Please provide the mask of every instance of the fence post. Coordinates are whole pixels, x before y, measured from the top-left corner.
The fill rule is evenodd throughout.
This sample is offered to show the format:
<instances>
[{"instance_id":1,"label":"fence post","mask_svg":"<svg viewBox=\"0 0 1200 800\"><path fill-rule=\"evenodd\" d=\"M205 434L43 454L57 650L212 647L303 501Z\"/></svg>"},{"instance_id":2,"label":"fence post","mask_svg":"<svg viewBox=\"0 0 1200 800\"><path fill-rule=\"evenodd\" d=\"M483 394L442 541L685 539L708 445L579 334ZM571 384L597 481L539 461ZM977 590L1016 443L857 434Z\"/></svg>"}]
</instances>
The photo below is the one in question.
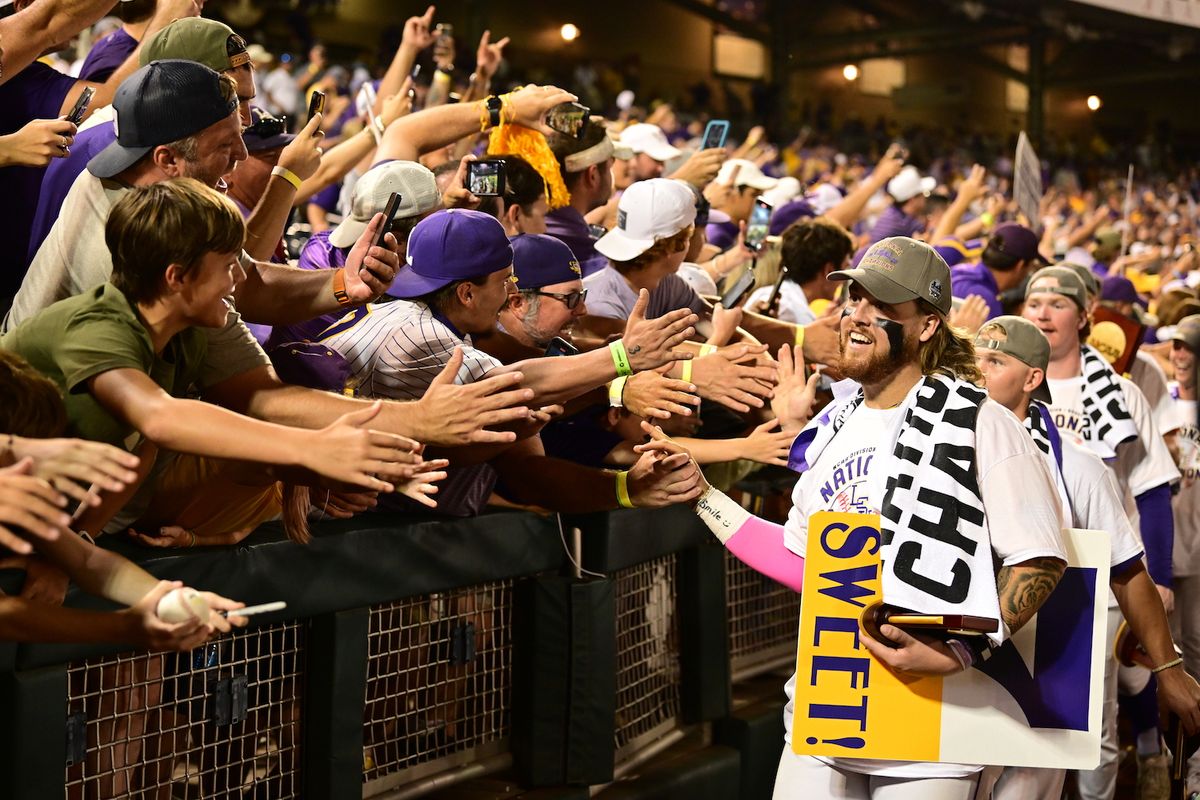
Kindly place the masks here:
<instances>
[{"instance_id":1,"label":"fence post","mask_svg":"<svg viewBox=\"0 0 1200 800\"><path fill-rule=\"evenodd\" d=\"M308 641L307 715L305 736L306 796L342 800L359 800L362 796L363 752L363 718L366 695L369 619L369 608L360 608L318 616L312 619Z\"/></svg>"},{"instance_id":2,"label":"fence post","mask_svg":"<svg viewBox=\"0 0 1200 800\"><path fill-rule=\"evenodd\" d=\"M704 544L682 551L679 556L677 583L677 607L680 619L680 661L683 666L680 690L681 705L684 721L690 724L725 717L730 711L730 659L725 588L724 549L717 545Z\"/></svg>"},{"instance_id":3,"label":"fence post","mask_svg":"<svg viewBox=\"0 0 1200 800\"><path fill-rule=\"evenodd\" d=\"M11 800L37 800L62 796L66 761L67 669L65 665L23 671L15 670L0 676L0 708L4 709L3 723L0 727L0 773L4 776L5 796Z\"/></svg>"}]
</instances>

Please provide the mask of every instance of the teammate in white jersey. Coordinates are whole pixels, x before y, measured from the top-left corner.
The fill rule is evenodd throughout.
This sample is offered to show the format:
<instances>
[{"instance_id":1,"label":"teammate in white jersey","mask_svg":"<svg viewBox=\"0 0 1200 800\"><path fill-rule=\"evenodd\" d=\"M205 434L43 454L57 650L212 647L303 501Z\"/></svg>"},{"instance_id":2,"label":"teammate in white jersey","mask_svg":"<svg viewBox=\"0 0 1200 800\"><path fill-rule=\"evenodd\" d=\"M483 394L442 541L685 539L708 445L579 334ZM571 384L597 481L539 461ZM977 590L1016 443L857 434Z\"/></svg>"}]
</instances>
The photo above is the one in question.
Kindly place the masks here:
<instances>
[{"instance_id":1,"label":"teammate in white jersey","mask_svg":"<svg viewBox=\"0 0 1200 800\"><path fill-rule=\"evenodd\" d=\"M1112 547L1110 583L1122 613L1156 665L1166 665L1176 661L1174 646L1161 600L1142 562L1142 544L1130 525L1111 471L1098 456L1072 439L1051 434L1036 436L1047 460L1061 476L1068 500L1064 522L1071 527L1109 532ZM1005 406L1030 427L1038 421L1051 426L1046 407L1037 402L1051 399L1045 387L1045 376L1050 357L1050 343L1034 324L1020 317L1003 316L986 323L976 338L976 360L985 379L989 397ZM1025 798L1056 798L1062 793L1065 770L1008 768L994 789L995 800L1021 800ZM1178 663L1158 672L1158 690L1165 703L1191 727L1200 722L1200 688ZM1111 650L1105 654L1111 661Z\"/></svg>"},{"instance_id":2,"label":"teammate in white jersey","mask_svg":"<svg viewBox=\"0 0 1200 800\"><path fill-rule=\"evenodd\" d=\"M931 608L968 595L975 605L960 608L988 609L1005 623L997 639L1019 628L1035 613L1056 584L1065 566L1058 494L1039 451L1014 416L970 384L979 377L970 343L946 324L951 302L949 267L928 245L900 236L873 244L856 269L831 274L831 280L850 280L850 302L840 321L841 364L846 375L862 383L862 394L817 419L798 436L792 452L803 472L793 494L794 507L784 528L756 518L709 486L697 505L697 512L726 546L748 565L798 590L801 586L810 515L820 510L883 512L880 523L892 533L881 550L885 602L925 596ZM774 794L776 799L967 800L976 794L980 766L797 756L786 746L779 765ZM943 675L962 671L987 654L960 641L943 642L884 626L880 632L898 646L893 650L860 633L860 644L891 669L910 674ZM892 478L906 473L918 476L923 497L952 496L964 514L934 522L914 518L916 502L894 490ZM949 539L970 529L978 534L982 559L970 563L917 532L933 527ZM950 439L963 444L969 466L952 480L925 457ZM959 581L950 575L961 575L966 593L949 592ZM941 412L954 404L947 396L962 400L951 416ZM792 703L784 713L790 741ZM652 447L672 448L657 435ZM905 442L926 446L902 451ZM978 528L971 529L968 516L978 520ZM785 689L792 696L795 676Z\"/></svg>"}]
</instances>

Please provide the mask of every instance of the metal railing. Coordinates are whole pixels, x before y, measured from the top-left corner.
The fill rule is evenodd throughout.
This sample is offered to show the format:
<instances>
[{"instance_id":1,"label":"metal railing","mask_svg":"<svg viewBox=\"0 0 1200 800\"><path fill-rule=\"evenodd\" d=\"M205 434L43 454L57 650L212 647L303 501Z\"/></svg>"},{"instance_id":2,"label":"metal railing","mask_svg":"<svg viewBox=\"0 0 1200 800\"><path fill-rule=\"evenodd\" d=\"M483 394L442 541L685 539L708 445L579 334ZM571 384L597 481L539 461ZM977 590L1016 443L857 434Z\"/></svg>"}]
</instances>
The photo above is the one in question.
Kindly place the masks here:
<instances>
[{"instance_id":1,"label":"metal railing","mask_svg":"<svg viewBox=\"0 0 1200 800\"><path fill-rule=\"evenodd\" d=\"M510 723L512 668L512 581L498 581L375 606L371 608L366 703L364 714L364 798L423 779L430 775L506 752Z\"/></svg>"},{"instance_id":2,"label":"metal railing","mask_svg":"<svg viewBox=\"0 0 1200 800\"><path fill-rule=\"evenodd\" d=\"M300 623L282 623L226 635L189 654L124 654L75 662L68 667L67 767L64 786L66 798L162 798L166 800L261 797L276 800L302 797L301 729L306 625Z\"/></svg>"},{"instance_id":3,"label":"metal railing","mask_svg":"<svg viewBox=\"0 0 1200 800\"><path fill-rule=\"evenodd\" d=\"M730 665L733 681L737 682L791 663L795 659L796 641L800 610L800 595L755 571L725 551L726 600L728 615Z\"/></svg>"}]
</instances>

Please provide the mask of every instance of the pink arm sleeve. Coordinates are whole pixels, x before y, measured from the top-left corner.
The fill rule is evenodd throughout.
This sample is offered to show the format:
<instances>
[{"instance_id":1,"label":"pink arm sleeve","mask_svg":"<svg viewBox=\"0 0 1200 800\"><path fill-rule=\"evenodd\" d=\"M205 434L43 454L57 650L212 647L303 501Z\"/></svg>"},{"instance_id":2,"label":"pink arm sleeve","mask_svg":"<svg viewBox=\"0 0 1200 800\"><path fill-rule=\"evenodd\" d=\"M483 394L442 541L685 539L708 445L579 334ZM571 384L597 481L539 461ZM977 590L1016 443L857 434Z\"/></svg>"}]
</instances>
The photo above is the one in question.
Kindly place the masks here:
<instances>
[{"instance_id":1,"label":"pink arm sleeve","mask_svg":"<svg viewBox=\"0 0 1200 800\"><path fill-rule=\"evenodd\" d=\"M717 538L741 561L758 572L798 592L802 589L805 559L787 549L784 543L784 527L751 515L748 511L722 493L710 487L695 507L696 512Z\"/></svg>"},{"instance_id":2,"label":"pink arm sleeve","mask_svg":"<svg viewBox=\"0 0 1200 800\"><path fill-rule=\"evenodd\" d=\"M760 573L798 592L802 590L805 560L788 549L783 544L784 527L751 515L725 543L726 548L745 564Z\"/></svg>"}]
</instances>

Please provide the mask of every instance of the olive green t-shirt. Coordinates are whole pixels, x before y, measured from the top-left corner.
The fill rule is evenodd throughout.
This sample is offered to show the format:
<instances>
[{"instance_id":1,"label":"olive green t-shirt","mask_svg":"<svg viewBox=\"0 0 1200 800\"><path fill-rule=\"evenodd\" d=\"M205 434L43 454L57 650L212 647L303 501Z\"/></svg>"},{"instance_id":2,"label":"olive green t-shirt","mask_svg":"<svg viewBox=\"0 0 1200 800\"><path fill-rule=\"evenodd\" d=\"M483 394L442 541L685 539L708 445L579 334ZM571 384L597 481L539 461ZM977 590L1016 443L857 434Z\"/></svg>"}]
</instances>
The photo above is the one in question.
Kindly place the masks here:
<instances>
[{"instance_id":1,"label":"olive green t-shirt","mask_svg":"<svg viewBox=\"0 0 1200 800\"><path fill-rule=\"evenodd\" d=\"M122 292L109 282L51 305L0 338L0 347L17 353L59 386L64 396L71 435L132 450L141 436L131 427L107 411L88 391L88 379L112 369L134 369L144 373L173 397L184 397L199 377L206 349L207 336L199 329L188 329L171 338L161 354L154 353L150 335Z\"/></svg>"}]
</instances>

